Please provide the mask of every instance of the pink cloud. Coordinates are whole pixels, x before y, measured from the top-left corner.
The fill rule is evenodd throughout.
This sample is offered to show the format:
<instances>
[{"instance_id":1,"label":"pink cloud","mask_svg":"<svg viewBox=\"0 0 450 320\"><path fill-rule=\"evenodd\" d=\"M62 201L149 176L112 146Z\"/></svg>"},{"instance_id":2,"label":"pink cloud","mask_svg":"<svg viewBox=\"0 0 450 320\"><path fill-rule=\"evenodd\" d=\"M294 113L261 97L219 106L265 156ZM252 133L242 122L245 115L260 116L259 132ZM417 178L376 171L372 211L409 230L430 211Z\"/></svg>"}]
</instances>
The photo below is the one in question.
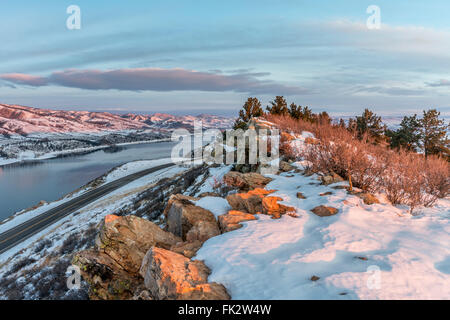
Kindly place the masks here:
<instances>
[{"instance_id":1,"label":"pink cloud","mask_svg":"<svg viewBox=\"0 0 450 320\"><path fill-rule=\"evenodd\" d=\"M150 68L132 68L134 69L98 70L67 70L55 72L47 77L39 77L21 74L8 74L0 75L0 78L14 84L20 84L33 86L54 85L91 90L106 90L110 89L136 91L230 91L263 94L278 94L287 95L308 93L303 87L280 84L270 80L263 80L259 78L268 75L267 73L251 73L221 74L214 72L202 72L177 68L172 69Z\"/></svg>"}]
</instances>

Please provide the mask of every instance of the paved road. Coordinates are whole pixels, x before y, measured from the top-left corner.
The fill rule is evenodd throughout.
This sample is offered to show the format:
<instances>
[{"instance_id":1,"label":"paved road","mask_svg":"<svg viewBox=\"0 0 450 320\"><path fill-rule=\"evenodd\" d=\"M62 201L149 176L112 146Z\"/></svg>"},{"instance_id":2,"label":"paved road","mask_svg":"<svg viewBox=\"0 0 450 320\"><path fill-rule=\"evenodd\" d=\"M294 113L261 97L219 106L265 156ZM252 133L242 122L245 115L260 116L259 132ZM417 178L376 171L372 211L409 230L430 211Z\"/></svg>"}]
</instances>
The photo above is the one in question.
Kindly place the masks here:
<instances>
[{"instance_id":1,"label":"paved road","mask_svg":"<svg viewBox=\"0 0 450 320\"><path fill-rule=\"evenodd\" d=\"M64 203L5 232L0 234L0 254L23 241L64 217L80 209L88 204L121 187L137 179L157 171L174 166L176 164L169 163L141 171L124 177L85 193L78 197Z\"/></svg>"}]
</instances>

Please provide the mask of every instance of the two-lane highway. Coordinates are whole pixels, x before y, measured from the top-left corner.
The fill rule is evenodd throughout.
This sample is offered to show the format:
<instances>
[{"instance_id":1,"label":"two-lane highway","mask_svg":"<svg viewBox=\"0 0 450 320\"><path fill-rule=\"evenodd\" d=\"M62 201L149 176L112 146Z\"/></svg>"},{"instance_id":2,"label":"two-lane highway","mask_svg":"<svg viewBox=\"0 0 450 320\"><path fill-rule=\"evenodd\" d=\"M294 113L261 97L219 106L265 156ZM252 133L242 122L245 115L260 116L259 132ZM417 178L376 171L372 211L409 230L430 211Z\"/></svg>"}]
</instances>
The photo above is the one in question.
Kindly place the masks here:
<instances>
[{"instance_id":1,"label":"two-lane highway","mask_svg":"<svg viewBox=\"0 0 450 320\"><path fill-rule=\"evenodd\" d=\"M0 254L49 226L64 217L84 207L90 203L119 188L137 179L160 170L174 166L176 164L170 163L147 169L127 176L114 181L87 192L78 197L68 201L19 225L0 234Z\"/></svg>"}]
</instances>

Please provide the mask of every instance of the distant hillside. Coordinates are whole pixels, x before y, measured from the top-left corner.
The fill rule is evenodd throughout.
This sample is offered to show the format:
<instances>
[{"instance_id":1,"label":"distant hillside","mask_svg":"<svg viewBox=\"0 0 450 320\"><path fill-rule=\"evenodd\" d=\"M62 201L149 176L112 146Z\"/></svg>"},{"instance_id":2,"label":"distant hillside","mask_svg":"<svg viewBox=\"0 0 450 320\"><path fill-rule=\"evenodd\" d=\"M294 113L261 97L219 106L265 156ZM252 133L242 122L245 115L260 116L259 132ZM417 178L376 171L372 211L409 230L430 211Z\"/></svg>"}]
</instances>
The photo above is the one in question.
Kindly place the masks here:
<instances>
[{"instance_id":1,"label":"distant hillside","mask_svg":"<svg viewBox=\"0 0 450 320\"><path fill-rule=\"evenodd\" d=\"M13 105L0 104L0 134L7 135L17 134L24 135L32 133L57 133L80 132L91 132L148 129L164 129L191 128L195 120L202 121L204 128L229 128L232 124L234 119L218 116L209 115L189 116L175 116L167 114L158 113L151 115L138 115L134 114L118 115L107 112L69 111L63 111L44 109Z\"/></svg>"}]
</instances>

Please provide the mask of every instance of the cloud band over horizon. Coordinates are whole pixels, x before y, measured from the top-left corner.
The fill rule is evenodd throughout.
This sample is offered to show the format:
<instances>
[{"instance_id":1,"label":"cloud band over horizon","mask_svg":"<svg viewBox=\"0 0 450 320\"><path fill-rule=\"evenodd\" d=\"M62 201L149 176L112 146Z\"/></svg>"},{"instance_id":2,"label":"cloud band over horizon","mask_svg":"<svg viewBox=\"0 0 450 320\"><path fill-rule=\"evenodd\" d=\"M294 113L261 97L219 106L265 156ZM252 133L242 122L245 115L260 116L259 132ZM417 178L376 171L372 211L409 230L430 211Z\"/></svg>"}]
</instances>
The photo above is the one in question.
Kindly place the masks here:
<instances>
[{"instance_id":1,"label":"cloud band over horizon","mask_svg":"<svg viewBox=\"0 0 450 320\"><path fill-rule=\"evenodd\" d=\"M241 92L252 94L281 94L286 95L311 93L310 91L300 86L291 86L278 83L271 80L263 80L259 78L270 73L258 73L244 72L232 74L223 74L219 72L202 72L177 68L170 69L154 68L128 68L103 71L94 69L88 70L67 70L54 72L47 76L36 76L18 73L1 74L0 79L11 85L23 85L35 87L51 86L51 85L90 90L112 90L135 91L157 91L161 92L174 91L209 91L224 92L228 91Z\"/></svg>"}]
</instances>

